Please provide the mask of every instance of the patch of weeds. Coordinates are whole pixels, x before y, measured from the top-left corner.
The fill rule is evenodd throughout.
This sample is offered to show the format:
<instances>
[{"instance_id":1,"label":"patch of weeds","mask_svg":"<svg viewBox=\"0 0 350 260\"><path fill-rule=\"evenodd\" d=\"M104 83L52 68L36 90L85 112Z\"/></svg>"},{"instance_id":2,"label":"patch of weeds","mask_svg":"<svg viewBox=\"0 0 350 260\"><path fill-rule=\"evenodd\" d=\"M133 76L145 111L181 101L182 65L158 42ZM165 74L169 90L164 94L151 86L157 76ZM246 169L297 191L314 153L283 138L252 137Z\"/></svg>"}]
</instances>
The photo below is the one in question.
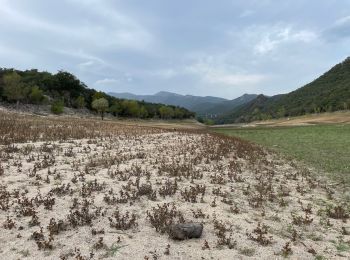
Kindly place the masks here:
<instances>
[{"instance_id":1,"label":"patch of weeds","mask_svg":"<svg viewBox=\"0 0 350 260\"><path fill-rule=\"evenodd\" d=\"M323 241L323 239L322 235L313 233L312 233L307 236L307 237L312 240L315 241Z\"/></svg>"},{"instance_id":2,"label":"patch of weeds","mask_svg":"<svg viewBox=\"0 0 350 260\"><path fill-rule=\"evenodd\" d=\"M28 249L26 250L22 250L17 253L21 254L21 256L26 257L30 256L30 253Z\"/></svg>"},{"instance_id":3,"label":"patch of weeds","mask_svg":"<svg viewBox=\"0 0 350 260\"><path fill-rule=\"evenodd\" d=\"M245 248L241 248L239 249L239 253L246 256L254 256L254 255L256 251L254 248L250 248L246 247Z\"/></svg>"},{"instance_id":4,"label":"patch of weeds","mask_svg":"<svg viewBox=\"0 0 350 260\"><path fill-rule=\"evenodd\" d=\"M350 216L346 205L342 204L340 205L339 205L327 207L326 212L328 217L335 219L341 219L345 220L349 218Z\"/></svg>"},{"instance_id":5,"label":"patch of weeds","mask_svg":"<svg viewBox=\"0 0 350 260\"><path fill-rule=\"evenodd\" d=\"M272 243L272 236L269 236L268 233L268 228L266 225L259 223L258 223L257 227L254 229L252 233L248 233L247 231L247 235L249 239L259 243L260 245L265 246L266 246Z\"/></svg>"},{"instance_id":6,"label":"patch of weeds","mask_svg":"<svg viewBox=\"0 0 350 260\"><path fill-rule=\"evenodd\" d=\"M114 257L117 252L122 248L127 246L129 245L118 245L115 243L114 243L109 247L107 247L106 252L107 253L103 256L107 258L108 257Z\"/></svg>"},{"instance_id":7,"label":"patch of weeds","mask_svg":"<svg viewBox=\"0 0 350 260\"><path fill-rule=\"evenodd\" d=\"M283 257L287 257L291 255L293 252L290 245L292 243L288 242L287 242L282 249L281 253Z\"/></svg>"},{"instance_id":8,"label":"patch of weeds","mask_svg":"<svg viewBox=\"0 0 350 260\"><path fill-rule=\"evenodd\" d=\"M340 252L346 252L350 250L350 245L342 241L339 241L337 245L336 246L337 251Z\"/></svg>"}]
</instances>

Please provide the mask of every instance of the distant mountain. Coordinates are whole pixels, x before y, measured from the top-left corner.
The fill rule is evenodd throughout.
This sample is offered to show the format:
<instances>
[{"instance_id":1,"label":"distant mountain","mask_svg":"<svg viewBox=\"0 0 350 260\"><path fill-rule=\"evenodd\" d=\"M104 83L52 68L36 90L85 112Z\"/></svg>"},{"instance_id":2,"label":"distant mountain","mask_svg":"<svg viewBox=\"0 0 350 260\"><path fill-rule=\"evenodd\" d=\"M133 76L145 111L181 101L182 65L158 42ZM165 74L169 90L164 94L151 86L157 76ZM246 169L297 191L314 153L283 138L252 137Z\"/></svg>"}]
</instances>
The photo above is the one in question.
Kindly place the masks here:
<instances>
[{"instance_id":1,"label":"distant mountain","mask_svg":"<svg viewBox=\"0 0 350 260\"><path fill-rule=\"evenodd\" d=\"M211 104L218 104L224 101L228 101L226 99L222 98L208 96L204 97L188 95L182 95L165 91L161 91L153 95L136 95L129 93L115 93L111 92L109 94L115 97L127 99L136 100L142 101L143 100L147 102L158 103L163 103L163 104L179 106L184 107L195 112L199 112L193 109L200 104L206 103Z\"/></svg>"},{"instance_id":2,"label":"distant mountain","mask_svg":"<svg viewBox=\"0 0 350 260\"><path fill-rule=\"evenodd\" d=\"M194 111L203 116L211 117L215 117L219 115L227 113L233 110L237 107L241 105L245 104L255 99L258 95L254 94L245 94L233 100L226 100L217 104L203 103L199 104L192 108L192 111Z\"/></svg>"},{"instance_id":3,"label":"distant mountain","mask_svg":"<svg viewBox=\"0 0 350 260\"><path fill-rule=\"evenodd\" d=\"M341 63L335 66L318 78L310 83L298 89L287 94L279 95L268 97L260 95L253 100L240 106L228 113L217 118L216 123L223 123L244 122L289 116L294 116L303 115L307 113L316 113L329 111L330 112L350 108L350 58L348 58Z\"/></svg>"},{"instance_id":4,"label":"distant mountain","mask_svg":"<svg viewBox=\"0 0 350 260\"><path fill-rule=\"evenodd\" d=\"M110 92L109 94L115 97L119 98L150 102L155 103L161 103L169 105L181 106L195 112L199 115L204 116L214 117L221 114L228 112L238 106L248 102L254 99L258 95L253 95L245 94L238 98L231 100L226 99L217 97L209 96L204 96L182 95L165 91L161 91L153 95L137 95L129 93L116 93Z\"/></svg>"}]
</instances>

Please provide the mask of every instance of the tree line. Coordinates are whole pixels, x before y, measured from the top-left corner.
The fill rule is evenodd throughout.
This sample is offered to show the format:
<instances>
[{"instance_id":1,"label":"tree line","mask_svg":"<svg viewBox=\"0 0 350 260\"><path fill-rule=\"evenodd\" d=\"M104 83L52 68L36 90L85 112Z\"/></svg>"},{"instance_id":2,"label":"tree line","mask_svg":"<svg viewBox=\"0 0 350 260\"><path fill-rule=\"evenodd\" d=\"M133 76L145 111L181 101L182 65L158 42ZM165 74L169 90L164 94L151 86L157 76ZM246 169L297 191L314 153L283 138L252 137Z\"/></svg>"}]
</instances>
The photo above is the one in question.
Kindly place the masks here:
<instances>
[{"instance_id":1,"label":"tree line","mask_svg":"<svg viewBox=\"0 0 350 260\"><path fill-rule=\"evenodd\" d=\"M104 118L105 113L109 113L115 116L122 117L145 118L178 119L191 118L195 116L193 112L181 107L130 100L121 99L113 97L103 92L88 88L87 86L71 73L64 71L60 71L55 74L47 72L41 72L35 69L23 71L12 69L0 68L0 99L6 102L20 104L33 104L40 105L45 104L51 106L51 111L56 114L63 113L65 107L80 109L84 108L98 112Z\"/></svg>"}]
</instances>

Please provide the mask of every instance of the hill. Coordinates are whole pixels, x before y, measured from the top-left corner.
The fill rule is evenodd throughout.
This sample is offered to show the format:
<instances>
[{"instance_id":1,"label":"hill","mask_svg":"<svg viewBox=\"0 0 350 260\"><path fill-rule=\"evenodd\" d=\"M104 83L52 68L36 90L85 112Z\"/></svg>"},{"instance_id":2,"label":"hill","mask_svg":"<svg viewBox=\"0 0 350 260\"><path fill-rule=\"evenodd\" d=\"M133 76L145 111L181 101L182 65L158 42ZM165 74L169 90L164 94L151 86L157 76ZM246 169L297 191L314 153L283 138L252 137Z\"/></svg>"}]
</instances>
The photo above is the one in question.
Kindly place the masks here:
<instances>
[{"instance_id":1,"label":"hill","mask_svg":"<svg viewBox=\"0 0 350 260\"><path fill-rule=\"evenodd\" d=\"M341 63L335 66L318 78L310 83L290 93L268 97L261 95L249 102L238 107L229 113L222 116L216 120L216 123L250 122L256 120L265 120L267 119L303 115L309 113L331 112L340 110L349 109L350 105L350 58L348 58Z\"/></svg>"},{"instance_id":2,"label":"hill","mask_svg":"<svg viewBox=\"0 0 350 260\"><path fill-rule=\"evenodd\" d=\"M200 116L215 117L222 114L226 113L230 111L234 108L238 106L246 103L254 99L258 95L245 94L242 96L232 100L216 97L210 96L206 96L182 95L170 92L162 91L152 95L137 95L129 93L118 93L110 92L109 94L115 97L141 101L143 100L147 102L161 103L169 105L181 106L195 112Z\"/></svg>"},{"instance_id":3,"label":"hill","mask_svg":"<svg viewBox=\"0 0 350 260\"><path fill-rule=\"evenodd\" d=\"M194 117L195 114L187 109L177 106L172 106L141 101L131 101L114 97L103 92L99 92L88 87L76 77L68 72L60 71L56 74L52 74L48 72L41 72L35 69L23 71L12 69L0 68L0 101L9 103L36 104L50 104L54 113L62 113L64 107L71 107L80 109L85 108L91 110L96 109L103 115L104 112L109 112L116 116L138 118L147 118L178 119ZM93 101L105 99L101 109L101 103L92 105Z\"/></svg>"},{"instance_id":4,"label":"hill","mask_svg":"<svg viewBox=\"0 0 350 260\"><path fill-rule=\"evenodd\" d=\"M192 110L203 116L210 117L216 117L223 114L227 113L231 111L235 108L247 103L255 99L258 95L254 94L245 94L233 100L226 100L220 103L216 104L202 103L192 108Z\"/></svg>"},{"instance_id":5,"label":"hill","mask_svg":"<svg viewBox=\"0 0 350 260\"><path fill-rule=\"evenodd\" d=\"M122 98L141 101L143 100L147 102L161 103L169 105L181 106L196 112L194 109L202 104L218 104L224 101L227 101L227 99L217 97L205 96L205 97L189 95L182 95L170 92L162 91L152 95L136 95L129 93L115 93L111 92L107 93L118 98Z\"/></svg>"}]
</instances>

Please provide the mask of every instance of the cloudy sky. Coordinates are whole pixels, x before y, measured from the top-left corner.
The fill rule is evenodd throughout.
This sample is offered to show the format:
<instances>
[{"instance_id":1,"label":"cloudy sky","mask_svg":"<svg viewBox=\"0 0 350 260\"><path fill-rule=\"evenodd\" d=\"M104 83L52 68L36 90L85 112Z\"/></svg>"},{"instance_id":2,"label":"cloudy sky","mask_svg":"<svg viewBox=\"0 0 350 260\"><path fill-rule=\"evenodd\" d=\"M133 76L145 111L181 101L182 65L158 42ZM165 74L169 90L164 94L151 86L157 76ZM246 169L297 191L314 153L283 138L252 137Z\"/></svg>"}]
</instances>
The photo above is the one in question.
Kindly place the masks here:
<instances>
[{"instance_id":1,"label":"cloudy sky","mask_svg":"<svg viewBox=\"0 0 350 260\"><path fill-rule=\"evenodd\" d=\"M334 65L350 55L350 0L175 0L62 0L58 1L36 0L0 0L0 67L13 67L19 69L35 68L52 72L66 70L74 74L90 87L105 91L128 92L139 94L152 94L162 90L184 94L207 95L234 98L244 93L263 93L269 95L291 91L314 79Z\"/></svg>"}]
</instances>

